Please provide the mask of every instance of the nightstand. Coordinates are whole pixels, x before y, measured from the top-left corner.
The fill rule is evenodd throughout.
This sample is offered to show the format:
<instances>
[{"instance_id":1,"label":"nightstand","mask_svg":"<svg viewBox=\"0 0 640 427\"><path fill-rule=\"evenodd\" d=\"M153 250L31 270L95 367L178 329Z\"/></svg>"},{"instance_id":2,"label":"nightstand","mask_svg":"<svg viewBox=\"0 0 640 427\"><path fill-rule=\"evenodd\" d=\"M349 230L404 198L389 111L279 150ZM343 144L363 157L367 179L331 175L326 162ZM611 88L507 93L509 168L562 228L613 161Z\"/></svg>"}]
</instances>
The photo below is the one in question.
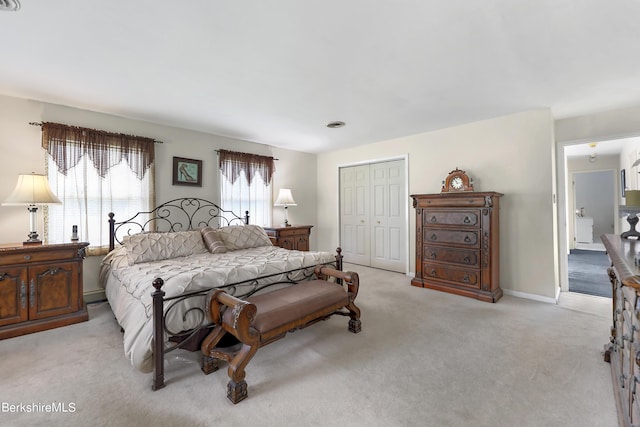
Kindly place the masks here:
<instances>
[{"instance_id":1,"label":"nightstand","mask_svg":"<svg viewBox=\"0 0 640 427\"><path fill-rule=\"evenodd\" d=\"M83 260L85 256L85 248L90 244L85 242L40 245L0 244L0 339L8 338L63 326L88 320L88 315L83 298Z\"/></svg>"},{"instance_id":2,"label":"nightstand","mask_svg":"<svg viewBox=\"0 0 640 427\"><path fill-rule=\"evenodd\" d=\"M309 239L312 226L310 225L297 225L299 226L277 227L264 227L264 229L274 245L285 249L305 251L309 251Z\"/></svg>"}]
</instances>

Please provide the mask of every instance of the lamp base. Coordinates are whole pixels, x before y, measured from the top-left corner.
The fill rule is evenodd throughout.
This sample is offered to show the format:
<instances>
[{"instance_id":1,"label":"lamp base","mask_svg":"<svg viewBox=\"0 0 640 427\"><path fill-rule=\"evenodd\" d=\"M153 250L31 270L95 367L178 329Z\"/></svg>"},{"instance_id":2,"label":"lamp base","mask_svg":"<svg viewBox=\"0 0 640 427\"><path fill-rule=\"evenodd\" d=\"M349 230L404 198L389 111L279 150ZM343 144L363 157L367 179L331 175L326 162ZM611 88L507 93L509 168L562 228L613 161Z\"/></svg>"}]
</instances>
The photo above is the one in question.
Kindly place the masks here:
<instances>
[{"instance_id":1,"label":"lamp base","mask_svg":"<svg viewBox=\"0 0 640 427\"><path fill-rule=\"evenodd\" d=\"M38 238L38 236L37 232L33 231L31 232L30 232L28 236L28 240L24 241L22 245L42 245L42 241Z\"/></svg>"}]
</instances>

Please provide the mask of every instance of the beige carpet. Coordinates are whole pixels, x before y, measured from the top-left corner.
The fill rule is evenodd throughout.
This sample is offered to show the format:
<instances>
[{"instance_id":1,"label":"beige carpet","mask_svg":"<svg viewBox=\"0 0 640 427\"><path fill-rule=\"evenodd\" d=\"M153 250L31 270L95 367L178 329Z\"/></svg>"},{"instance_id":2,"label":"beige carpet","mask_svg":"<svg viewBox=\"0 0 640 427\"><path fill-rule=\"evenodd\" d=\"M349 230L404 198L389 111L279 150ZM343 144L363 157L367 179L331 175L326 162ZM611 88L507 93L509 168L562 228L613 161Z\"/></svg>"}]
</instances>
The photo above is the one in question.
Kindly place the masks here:
<instances>
[{"instance_id":1,"label":"beige carpet","mask_svg":"<svg viewBox=\"0 0 640 427\"><path fill-rule=\"evenodd\" d=\"M609 299L571 295L560 306L507 296L494 304L411 286L405 275L356 266L347 267L360 273L361 285L358 303L362 310L362 332L356 335L347 331L347 318L335 317L298 332L260 350L246 369L250 397L235 406L226 399L226 368L205 377L200 371L195 353L171 352L166 369L167 388L154 392L150 391L151 376L135 372L123 355L122 336L107 303L90 305L90 322L0 341L0 425L9 426L493 426L618 426L608 363L602 361L603 345L608 341L610 324ZM74 412L46 413L46 404L61 404Z\"/></svg>"}]
</instances>

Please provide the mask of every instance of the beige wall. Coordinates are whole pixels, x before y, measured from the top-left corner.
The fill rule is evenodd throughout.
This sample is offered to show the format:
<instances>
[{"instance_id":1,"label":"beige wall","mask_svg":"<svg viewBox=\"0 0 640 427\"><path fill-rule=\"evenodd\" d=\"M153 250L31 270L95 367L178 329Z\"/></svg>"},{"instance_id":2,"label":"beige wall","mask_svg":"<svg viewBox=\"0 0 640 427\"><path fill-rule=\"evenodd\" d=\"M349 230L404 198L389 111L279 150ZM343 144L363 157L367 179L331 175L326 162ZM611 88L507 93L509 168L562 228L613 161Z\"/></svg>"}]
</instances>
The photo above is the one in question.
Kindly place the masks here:
<instances>
[{"instance_id":1,"label":"beige wall","mask_svg":"<svg viewBox=\"0 0 640 427\"><path fill-rule=\"evenodd\" d=\"M4 166L0 170L0 201L4 200L14 188L18 174L31 172L44 173L45 153L41 147L41 134L39 126L29 126L29 122L49 121L155 138L165 143L156 145L156 198L159 203L179 197L194 196L216 201L219 196L216 166L217 159L215 150L222 148L273 156L280 159L276 164L276 171L273 181L273 189L276 193L280 187L290 187L299 206L288 209L291 222L315 225L318 221L315 207L316 193L316 156L309 154L197 132L56 105L5 96L0 96L0 151ZM0 205L0 243L23 242L29 231L29 219L26 208ZM203 187L172 186L172 156L201 159L203 163ZM100 257L88 257L84 264L85 294L98 290L97 279ZM274 208L274 223L283 222L283 212L278 208ZM39 216L38 232L42 236L42 215ZM314 250L317 246L317 241L312 234L311 246Z\"/></svg>"},{"instance_id":2,"label":"beige wall","mask_svg":"<svg viewBox=\"0 0 640 427\"><path fill-rule=\"evenodd\" d=\"M318 225L323 231L318 244L322 248L338 247L338 168L342 165L364 161L408 155L409 187L406 201L410 214L409 242L415 241L415 219L409 194L440 193L443 178L456 167L465 170L474 179L476 191L494 191L505 193L501 203L501 287L507 291L555 299L558 286L554 226L554 219L553 120L549 110L542 109L431 132L380 142L361 147L320 154L318 158ZM415 269L415 245L409 244L411 271Z\"/></svg>"}]
</instances>

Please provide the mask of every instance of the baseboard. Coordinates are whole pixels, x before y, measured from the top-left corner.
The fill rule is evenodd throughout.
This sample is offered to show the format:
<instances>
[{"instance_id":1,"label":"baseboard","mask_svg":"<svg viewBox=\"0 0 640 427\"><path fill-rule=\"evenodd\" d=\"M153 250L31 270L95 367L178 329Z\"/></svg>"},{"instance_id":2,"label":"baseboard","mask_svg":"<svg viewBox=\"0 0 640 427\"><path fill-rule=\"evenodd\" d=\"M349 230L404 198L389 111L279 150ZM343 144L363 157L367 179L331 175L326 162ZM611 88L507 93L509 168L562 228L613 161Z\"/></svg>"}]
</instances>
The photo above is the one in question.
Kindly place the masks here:
<instances>
[{"instance_id":1,"label":"baseboard","mask_svg":"<svg viewBox=\"0 0 640 427\"><path fill-rule=\"evenodd\" d=\"M546 297L538 295L511 290L507 289L503 289L503 293L506 295L538 301L553 304L557 304L557 299L552 297Z\"/></svg>"},{"instance_id":2,"label":"baseboard","mask_svg":"<svg viewBox=\"0 0 640 427\"><path fill-rule=\"evenodd\" d=\"M90 291L86 292L83 294L85 303L92 303L106 300L106 295L104 290L96 290L94 291Z\"/></svg>"}]
</instances>

